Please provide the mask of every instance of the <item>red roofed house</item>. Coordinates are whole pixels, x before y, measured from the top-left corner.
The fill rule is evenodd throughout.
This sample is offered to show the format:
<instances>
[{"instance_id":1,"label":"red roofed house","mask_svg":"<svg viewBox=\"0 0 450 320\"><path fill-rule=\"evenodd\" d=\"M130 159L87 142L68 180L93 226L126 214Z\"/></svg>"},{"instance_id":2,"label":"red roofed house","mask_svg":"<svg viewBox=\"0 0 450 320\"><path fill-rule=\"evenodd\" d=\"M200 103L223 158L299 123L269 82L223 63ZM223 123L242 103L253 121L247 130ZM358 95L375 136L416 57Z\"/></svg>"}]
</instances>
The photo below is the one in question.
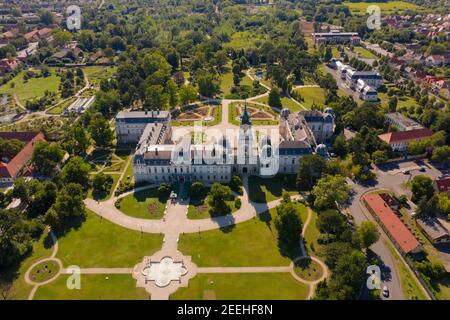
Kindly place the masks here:
<instances>
[{"instance_id":1,"label":"red roofed house","mask_svg":"<svg viewBox=\"0 0 450 320\"><path fill-rule=\"evenodd\" d=\"M13 184L15 178L25 175L30 170L28 165L31 159L33 152L34 146L36 142L45 140L43 133L39 132L0 132L0 139L16 139L27 143L23 149L12 159L8 163L4 163L0 161L0 186L8 186Z\"/></svg>"},{"instance_id":2,"label":"red roofed house","mask_svg":"<svg viewBox=\"0 0 450 320\"><path fill-rule=\"evenodd\" d=\"M37 42L43 39L50 40L53 34L53 29L48 27L45 27L41 29L35 29L25 34L25 36L24 36L28 42Z\"/></svg>"},{"instance_id":3,"label":"red roofed house","mask_svg":"<svg viewBox=\"0 0 450 320\"><path fill-rule=\"evenodd\" d=\"M365 205L374 217L381 225L383 229L394 242L397 246L404 254L421 252L422 248L421 245L408 228L404 225L400 219L383 199L377 194L365 194L362 198Z\"/></svg>"},{"instance_id":4,"label":"red roofed house","mask_svg":"<svg viewBox=\"0 0 450 320\"><path fill-rule=\"evenodd\" d=\"M1 76L16 69L19 65L19 60L15 59L1 59L0 62L0 76Z\"/></svg>"},{"instance_id":5,"label":"red roofed house","mask_svg":"<svg viewBox=\"0 0 450 320\"><path fill-rule=\"evenodd\" d=\"M416 129L405 131L391 132L379 135L378 136L379 139L389 144L393 151L398 151L402 152L407 150L407 147L410 142L417 141L429 138L432 136L432 131L426 128L422 128L420 129Z\"/></svg>"},{"instance_id":6,"label":"red roofed house","mask_svg":"<svg viewBox=\"0 0 450 320\"><path fill-rule=\"evenodd\" d=\"M448 193L446 194L450 195L450 176L447 176L442 179L438 179L434 181L435 183L435 190L439 193L443 192L444 193Z\"/></svg>"}]
</instances>

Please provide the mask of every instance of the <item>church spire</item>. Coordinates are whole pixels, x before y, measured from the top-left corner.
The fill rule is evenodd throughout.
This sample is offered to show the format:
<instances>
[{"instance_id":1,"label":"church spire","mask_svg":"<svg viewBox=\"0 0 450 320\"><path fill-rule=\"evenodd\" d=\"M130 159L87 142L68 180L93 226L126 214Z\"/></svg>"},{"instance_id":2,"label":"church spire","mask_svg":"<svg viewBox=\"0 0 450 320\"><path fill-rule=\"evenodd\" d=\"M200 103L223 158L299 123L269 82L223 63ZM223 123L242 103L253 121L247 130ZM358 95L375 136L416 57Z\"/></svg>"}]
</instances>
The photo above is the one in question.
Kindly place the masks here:
<instances>
[{"instance_id":1,"label":"church spire","mask_svg":"<svg viewBox=\"0 0 450 320\"><path fill-rule=\"evenodd\" d=\"M241 126L243 125L247 125L251 126L251 122L250 115L248 112L247 107L247 101L245 100L244 110L241 117Z\"/></svg>"}]
</instances>

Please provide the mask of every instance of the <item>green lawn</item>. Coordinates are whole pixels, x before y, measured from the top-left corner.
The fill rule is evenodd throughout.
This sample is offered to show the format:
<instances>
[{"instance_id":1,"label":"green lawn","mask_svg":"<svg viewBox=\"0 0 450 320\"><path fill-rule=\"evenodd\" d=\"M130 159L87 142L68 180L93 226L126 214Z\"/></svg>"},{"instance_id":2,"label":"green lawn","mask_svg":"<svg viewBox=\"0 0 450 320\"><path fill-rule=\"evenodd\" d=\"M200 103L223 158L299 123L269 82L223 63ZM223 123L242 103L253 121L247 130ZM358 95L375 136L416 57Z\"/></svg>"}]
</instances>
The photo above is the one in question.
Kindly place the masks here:
<instances>
[{"instance_id":1,"label":"green lawn","mask_svg":"<svg viewBox=\"0 0 450 320\"><path fill-rule=\"evenodd\" d=\"M312 214L311 219L309 223L305 232L304 238L304 242L306 249L310 255L319 256L321 256L321 250L322 246L319 244L317 240L320 234L320 232L317 227L316 223L317 223L318 216L316 212L312 210ZM306 210L301 212L305 215L305 217L302 216L302 220L306 222L306 213L307 215Z\"/></svg>"},{"instance_id":2,"label":"green lawn","mask_svg":"<svg viewBox=\"0 0 450 320\"><path fill-rule=\"evenodd\" d=\"M151 189L142 190L121 198L120 206L120 210L127 215L137 218L150 219L160 219L163 217L167 199L159 200L157 193L157 188L149 188Z\"/></svg>"},{"instance_id":3,"label":"green lawn","mask_svg":"<svg viewBox=\"0 0 450 320\"><path fill-rule=\"evenodd\" d=\"M83 268L98 267L134 267L145 256L151 255L160 249L162 244L162 236L158 234L150 234L129 230L114 224L87 210L88 211L87 218L78 229L73 229L59 239L59 250L57 256L62 261L64 266L77 265Z\"/></svg>"},{"instance_id":4,"label":"green lawn","mask_svg":"<svg viewBox=\"0 0 450 320\"><path fill-rule=\"evenodd\" d=\"M416 107L420 105L414 100L416 99L406 96L401 96L403 97L398 97L398 101L397 108L408 107L412 106ZM378 92L378 95L381 102L381 106L383 107L387 107L389 102L390 98L386 93Z\"/></svg>"},{"instance_id":5,"label":"green lawn","mask_svg":"<svg viewBox=\"0 0 450 320\"><path fill-rule=\"evenodd\" d=\"M54 281L46 285L39 287L34 297L35 300L149 300L149 295L144 288L137 288L135 279L130 275L125 274L97 275L88 274L81 276L81 286L80 290L71 290L67 288L66 283L69 275L62 275Z\"/></svg>"},{"instance_id":6,"label":"green lawn","mask_svg":"<svg viewBox=\"0 0 450 320\"><path fill-rule=\"evenodd\" d=\"M265 37L260 34L261 33L257 33L250 31L243 31L239 32L234 32L231 37L231 41L229 43L225 43L224 46L226 47L230 47L236 49L245 49L249 48L254 47L257 41L263 41Z\"/></svg>"},{"instance_id":7,"label":"green lawn","mask_svg":"<svg viewBox=\"0 0 450 320\"><path fill-rule=\"evenodd\" d=\"M59 93L60 77L56 75L55 69L51 69L51 74L49 77L31 78L27 81L24 81L23 76L25 71L20 72L19 74L10 81L0 87L0 94L10 93L11 94L16 94L21 103L25 105L26 101L43 96L45 91L55 92ZM15 87L11 88L11 83L14 83Z\"/></svg>"},{"instance_id":8,"label":"green lawn","mask_svg":"<svg viewBox=\"0 0 450 320\"><path fill-rule=\"evenodd\" d=\"M178 291L171 295L171 299L176 300L211 300L215 299L226 300L275 300L279 299L286 300L299 300L306 299L308 294L308 286L295 280L289 273L263 273L259 274L199 274L194 278L190 280L187 288L180 288Z\"/></svg>"},{"instance_id":9,"label":"green lawn","mask_svg":"<svg viewBox=\"0 0 450 320\"><path fill-rule=\"evenodd\" d=\"M281 198L283 192L286 191L293 195L298 193L295 187L295 183L296 175L278 175L274 177L265 179L255 176L249 177L249 196L250 200L256 202L261 203L265 203Z\"/></svg>"},{"instance_id":10,"label":"green lawn","mask_svg":"<svg viewBox=\"0 0 450 320\"><path fill-rule=\"evenodd\" d=\"M390 1L385 3L377 2L343 2L343 5L348 6L352 14L359 15L365 15L368 7L374 5L379 6L382 14L392 13L397 11L398 12L402 12L406 10L413 10L421 12L428 11L427 9L416 5L415 4L401 1Z\"/></svg>"},{"instance_id":11,"label":"green lawn","mask_svg":"<svg viewBox=\"0 0 450 320\"><path fill-rule=\"evenodd\" d=\"M291 99L283 95L281 97L282 108L286 108L289 109L294 112L303 110L303 108L302 108ZM259 102L268 105L268 96L264 96L254 100L253 101Z\"/></svg>"},{"instance_id":12,"label":"green lawn","mask_svg":"<svg viewBox=\"0 0 450 320\"><path fill-rule=\"evenodd\" d=\"M199 233L186 234L180 235L179 249L183 254L191 256L194 262L201 267L214 267L225 266L229 267L238 266L288 266L291 260L286 256L282 255L278 246L277 235L277 231L274 225L274 220L276 216L276 207L262 214L257 218L233 226L222 230L212 230ZM306 207L298 203L297 207L302 217L305 217Z\"/></svg>"},{"instance_id":13,"label":"green lawn","mask_svg":"<svg viewBox=\"0 0 450 320\"><path fill-rule=\"evenodd\" d=\"M101 80L110 78L111 76L115 74L116 70L116 67L110 66L89 66L87 67L82 68L82 69L85 74L88 78L90 83L95 85L99 84Z\"/></svg>"},{"instance_id":14,"label":"green lawn","mask_svg":"<svg viewBox=\"0 0 450 320\"><path fill-rule=\"evenodd\" d=\"M365 59L378 59L378 57L368 50L362 47L354 47L354 51L355 53L359 53L359 57Z\"/></svg>"},{"instance_id":15,"label":"green lawn","mask_svg":"<svg viewBox=\"0 0 450 320\"><path fill-rule=\"evenodd\" d=\"M314 103L317 107L326 105L325 104L325 99L326 95L325 90L319 87L305 87L303 88L299 88L294 91L299 93L303 99L303 101L300 101L303 105L309 109L311 109Z\"/></svg>"}]
</instances>

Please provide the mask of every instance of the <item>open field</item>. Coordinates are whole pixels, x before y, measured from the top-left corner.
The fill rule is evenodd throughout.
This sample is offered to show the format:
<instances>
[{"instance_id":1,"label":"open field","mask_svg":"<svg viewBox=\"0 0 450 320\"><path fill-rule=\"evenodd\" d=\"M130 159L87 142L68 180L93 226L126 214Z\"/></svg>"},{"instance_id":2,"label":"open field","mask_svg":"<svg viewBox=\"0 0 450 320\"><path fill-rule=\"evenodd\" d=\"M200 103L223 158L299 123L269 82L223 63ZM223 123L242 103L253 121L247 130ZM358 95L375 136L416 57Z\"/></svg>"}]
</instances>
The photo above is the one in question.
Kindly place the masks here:
<instances>
[{"instance_id":1,"label":"open field","mask_svg":"<svg viewBox=\"0 0 450 320\"><path fill-rule=\"evenodd\" d=\"M324 106L325 102L325 97L326 95L325 90L319 87L305 87L303 88L299 88L294 91L298 93L299 93L303 100L301 101L300 101L303 105L309 109L311 109L313 105L320 107Z\"/></svg>"},{"instance_id":2,"label":"open field","mask_svg":"<svg viewBox=\"0 0 450 320\"><path fill-rule=\"evenodd\" d=\"M158 234L141 234L140 232L129 230L114 224L87 210L87 218L78 228L76 223L74 228L65 234L59 237L59 250L57 256L62 261L64 266L77 265L82 268L97 267L122 267L131 268L142 260L143 256L150 255L160 249L162 244L162 236Z\"/></svg>"},{"instance_id":3,"label":"open field","mask_svg":"<svg viewBox=\"0 0 450 320\"><path fill-rule=\"evenodd\" d=\"M257 42L259 41L263 41L265 39L260 34L249 31L243 31L239 32L234 32L231 37L231 41L229 43L225 43L223 47L230 47L236 49L245 49L249 48L254 47Z\"/></svg>"},{"instance_id":4,"label":"open field","mask_svg":"<svg viewBox=\"0 0 450 320\"><path fill-rule=\"evenodd\" d=\"M368 50L362 47L354 47L354 52L358 54L360 58L367 59L378 59L378 57Z\"/></svg>"},{"instance_id":5,"label":"open field","mask_svg":"<svg viewBox=\"0 0 450 320\"><path fill-rule=\"evenodd\" d=\"M390 1L385 3L381 2L343 2L343 4L347 6L350 10L352 14L358 15L362 15L366 14L366 11L369 6L375 5L381 8L381 14L390 14L395 12L399 12L399 13L403 12L407 10L414 10L418 12L424 12L428 11L427 9L416 5L411 3L400 1Z\"/></svg>"},{"instance_id":6,"label":"open field","mask_svg":"<svg viewBox=\"0 0 450 320\"><path fill-rule=\"evenodd\" d=\"M275 300L279 299L290 300L299 300L306 299L308 292L308 286L295 280L289 273L263 273L261 274L200 274L190 280L187 288L181 288L170 296L172 300L249 300L257 299L266 300Z\"/></svg>"},{"instance_id":7,"label":"open field","mask_svg":"<svg viewBox=\"0 0 450 320\"><path fill-rule=\"evenodd\" d=\"M300 106L296 104L293 100L289 98L284 95L282 95L281 98L282 107L285 108L289 109L294 112L303 110ZM252 101L263 103L267 105L268 105L268 96L264 96L254 100Z\"/></svg>"},{"instance_id":8,"label":"open field","mask_svg":"<svg viewBox=\"0 0 450 320\"><path fill-rule=\"evenodd\" d=\"M88 78L90 83L94 85L99 85L101 80L110 78L115 72L116 71L116 67L110 66L88 66L90 67L86 67L82 68L83 71Z\"/></svg>"},{"instance_id":9,"label":"open field","mask_svg":"<svg viewBox=\"0 0 450 320\"><path fill-rule=\"evenodd\" d=\"M126 274L96 275L88 274L81 277L81 290L69 290L66 285L67 280L69 275L62 275L53 282L40 287L36 293L34 299L39 300L149 300L149 295L144 288L136 288L136 280L130 275Z\"/></svg>"},{"instance_id":10,"label":"open field","mask_svg":"<svg viewBox=\"0 0 450 320\"><path fill-rule=\"evenodd\" d=\"M25 81L23 77L26 71L22 71L15 77L10 81L0 87L0 94L10 93L11 94L15 94L21 103L25 104L26 101L43 96L45 91L56 92L58 98L59 94L60 77L56 75L56 70L51 67L51 75L48 77L30 78L29 80ZM12 83L14 83L14 87L11 87Z\"/></svg>"},{"instance_id":11,"label":"open field","mask_svg":"<svg viewBox=\"0 0 450 320\"><path fill-rule=\"evenodd\" d=\"M52 107L46 111L46 113L51 114L59 115L63 113L65 109L69 107L69 106L78 99L75 97L70 97L65 101L56 106Z\"/></svg>"}]
</instances>

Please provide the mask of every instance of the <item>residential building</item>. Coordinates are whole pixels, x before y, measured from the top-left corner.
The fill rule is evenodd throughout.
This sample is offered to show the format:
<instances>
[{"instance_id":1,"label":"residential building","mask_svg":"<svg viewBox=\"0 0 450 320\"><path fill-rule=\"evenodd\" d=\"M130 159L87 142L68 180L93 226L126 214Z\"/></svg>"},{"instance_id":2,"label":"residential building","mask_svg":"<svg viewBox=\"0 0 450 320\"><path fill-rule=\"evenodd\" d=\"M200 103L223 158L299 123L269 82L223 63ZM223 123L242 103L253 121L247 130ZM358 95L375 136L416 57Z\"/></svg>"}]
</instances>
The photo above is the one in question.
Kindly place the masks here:
<instances>
[{"instance_id":1,"label":"residential building","mask_svg":"<svg viewBox=\"0 0 450 320\"><path fill-rule=\"evenodd\" d=\"M29 164L32 157L34 146L36 142L45 140L43 133L37 132L0 132L0 139L4 139L8 140L15 139L25 142L26 144L23 148L15 157L11 159L7 162L2 162L6 159L1 159L0 164L0 186L11 186L17 177L25 175L30 172Z\"/></svg>"},{"instance_id":2,"label":"residential building","mask_svg":"<svg viewBox=\"0 0 450 320\"><path fill-rule=\"evenodd\" d=\"M447 176L443 177L439 178L441 179L437 179L434 181L434 185L436 192L441 193L441 192L446 193L450 196L450 176Z\"/></svg>"},{"instance_id":3,"label":"residential building","mask_svg":"<svg viewBox=\"0 0 450 320\"><path fill-rule=\"evenodd\" d=\"M360 78L357 82L356 86L356 90L359 94L359 98L365 101L372 102L374 102L378 101L378 94L376 89L366 84L366 82L361 79Z\"/></svg>"},{"instance_id":4,"label":"residential building","mask_svg":"<svg viewBox=\"0 0 450 320\"><path fill-rule=\"evenodd\" d=\"M433 217L419 217L415 219L417 226L422 230L425 235L433 244L446 243L450 243L450 233L439 221L439 220Z\"/></svg>"},{"instance_id":5,"label":"residential building","mask_svg":"<svg viewBox=\"0 0 450 320\"><path fill-rule=\"evenodd\" d=\"M394 125L397 129L399 131L405 131L417 129L421 129L423 128L420 124L398 112L393 112L395 113L389 113L385 115L385 117L387 121L391 126Z\"/></svg>"},{"instance_id":6,"label":"residential building","mask_svg":"<svg viewBox=\"0 0 450 320\"><path fill-rule=\"evenodd\" d=\"M420 129L415 129L406 131L390 132L383 134L381 134L377 137L381 140L389 144L393 151L403 152L407 151L407 147L409 143L414 141L418 141L432 137L432 131L426 128L422 128Z\"/></svg>"},{"instance_id":7,"label":"residential building","mask_svg":"<svg viewBox=\"0 0 450 320\"><path fill-rule=\"evenodd\" d=\"M382 85L383 78L380 74L374 71L365 71L347 70L346 75L346 79L347 83L350 88L355 89L358 80L363 80L366 84L367 85L377 89Z\"/></svg>"},{"instance_id":8,"label":"residential building","mask_svg":"<svg viewBox=\"0 0 450 320\"><path fill-rule=\"evenodd\" d=\"M422 251L421 245L412 233L403 223L400 219L383 199L379 194L365 194L362 198L366 207L387 234L400 250L403 254L416 253Z\"/></svg>"}]
</instances>

